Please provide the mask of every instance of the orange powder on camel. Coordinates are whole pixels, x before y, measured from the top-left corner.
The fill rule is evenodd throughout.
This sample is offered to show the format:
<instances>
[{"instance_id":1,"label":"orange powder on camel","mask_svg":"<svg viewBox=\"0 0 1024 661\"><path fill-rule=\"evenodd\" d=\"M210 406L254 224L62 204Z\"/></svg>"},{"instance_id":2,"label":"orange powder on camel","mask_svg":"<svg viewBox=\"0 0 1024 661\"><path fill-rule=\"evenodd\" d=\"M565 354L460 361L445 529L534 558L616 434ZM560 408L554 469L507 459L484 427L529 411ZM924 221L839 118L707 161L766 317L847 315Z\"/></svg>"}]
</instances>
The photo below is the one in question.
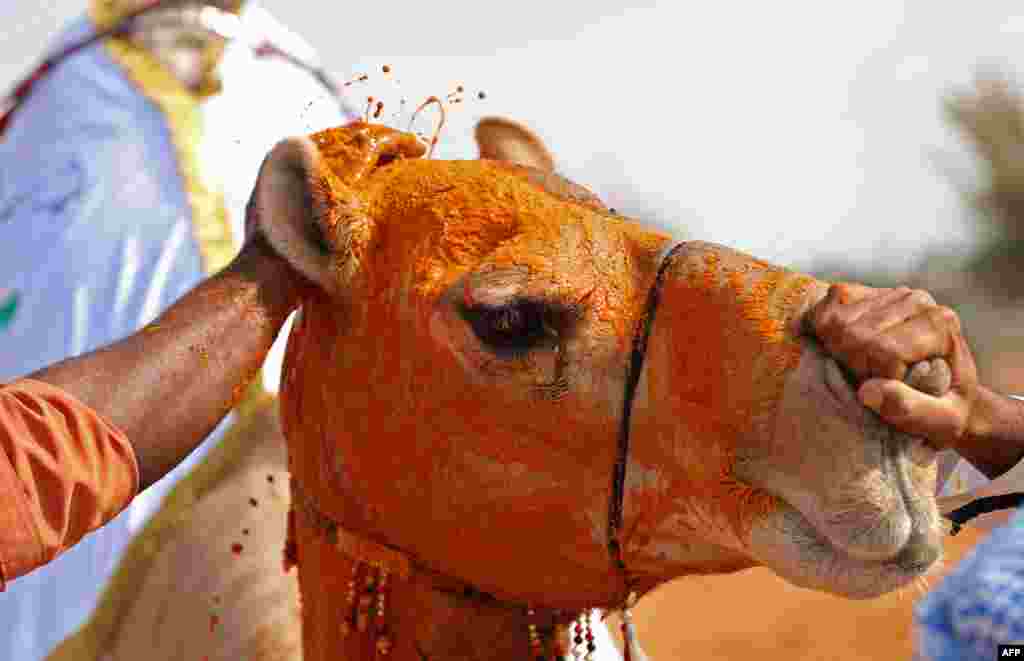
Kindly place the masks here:
<instances>
[{"instance_id":1,"label":"orange powder on camel","mask_svg":"<svg viewBox=\"0 0 1024 661\"><path fill-rule=\"evenodd\" d=\"M644 372L634 409L631 435L646 441L632 446L631 469L642 475L645 467L683 464L689 467L685 479L668 484L654 480L628 492L625 511L627 532L631 513L634 518L633 533L625 546L627 566L642 567L643 549L663 538L679 539L679 527L703 525L686 517L688 503L707 500L709 493L722 505L719 521L709 523L721 529L722 544L735 547L745 535L751 523L776 507L774 497L746 485L732 477L737 450L771 436L786 380L798 367L803 349L798 320L815 291L827 286L808 276L783 269L720 246L691 241L669 257L647 348Z\"/></svg>"}]
</instances>

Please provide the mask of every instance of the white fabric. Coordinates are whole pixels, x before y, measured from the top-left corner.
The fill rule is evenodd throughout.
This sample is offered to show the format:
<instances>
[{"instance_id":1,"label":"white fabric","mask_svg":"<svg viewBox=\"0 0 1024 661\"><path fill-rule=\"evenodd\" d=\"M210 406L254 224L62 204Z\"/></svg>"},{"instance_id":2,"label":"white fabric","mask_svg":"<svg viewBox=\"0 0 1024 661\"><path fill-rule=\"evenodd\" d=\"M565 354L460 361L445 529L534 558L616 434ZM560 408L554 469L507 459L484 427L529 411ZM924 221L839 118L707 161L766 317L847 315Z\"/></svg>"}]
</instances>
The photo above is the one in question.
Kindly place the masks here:
<instances>
[{"instance_id":1,"label":"white fabric","mask_svg":"<svg viewBox=\"0 0 1024 661\"><path fill-rule=\"evenodd\" d=\"M0 327L0 381L17 377L66 357L89 351L127 336L150 321L204 277L174 149L169 139L167 123L153 104L144 99L101 47L90 48L61 64L36 87L0 142L0 283L5 323ZM206 139L200 157L206 183L224 189L238 245L243 237L244 209L263 155L279 138L347 121L336 104L308 74L281 60L256 58L246 49L231 45L223 63L224 93L203 106ZM11 583L0 597L0 660L37 661L85 621L130 538L144 526L173 484L196 464L216 440L216 432L177 469L138 497L124 513L47 566ZM279 26L270 14L250 2L241 19L302 57L313 59L312 48ZM77 20L59 39L66 44L93 31L89 20Z\"/></svg>"},{"instance_id":2,"label":"white fabric","mask_svg":"<svg viewBox=\"0 0 1024 661\"><path fill-rule=\"evenodd\" d=\"M940 460L940 468L939 483L941 487L938 495L942 497L954 496L977 491L990 484L990 480L980 471L968 462L951 451L945 451ZM1024 460L1005 474L996 479L1000 482L1005 483L1006 489L999 492L1018 491L1024 491ZM1008 395L1013 399L1024 401L1024 396L1014 395Z\"/></svg>"},{"instance_id":3,"label":"white fabric","mask_svg":"<svg viewBox=\"0 0 1024 661\"><path fill-rule=\"evenodd\" d=\"M193 241L187 206L163 117L139 94L101 48L90 48L61 64L39 84L16 115L0 143L0 282L17 297L0 333L0 382L19 377L46 365L121 339L152 319L202 278L201 262ZM12 582L0 597L0 659L35 661L86 619L129 538L129 513L123 513L48 565ZM69 26L60 39L66 44L94 31L84 18Z\"/></svg>"},{"instance_id":4,"label":"white fabric","mask_svg":"<svg viewBox=\"0 0 1024 661\"><path fill-rule=\"evenodd\" d=\"M200 146L200 162L205 182L224 194L236 247L240 247L244 237L245 209L264 156L281 139L345 123L354 118L343 113L334 99L310 76L289 63L277 58L258 58L246 44L234 41L228 45L219 69L224 88L221 93L205 101L201 108L203 121L203 140ZM316 61L314 48L283 26L256 2L248 2L240 14L247 33L265 36L307 61ZM138 533L158 508L175 481L166 479L135 499L129 516L132 535ZM268 356L263 372L264 386L272 392L277 392L286 339L292 322L290 317Z\"/></svg>"},{"instance_id":5,"label":"white fabric","mask_svg":"<svg viewBox=\"0 0 1024 661\"><path fill-rule=\"evenodd\" d=\"M244 236L245 208L263 158L278 141L286 137L305 134L351 121L357 116L342 113L334 99L309 76L297 74L294 66L284 61L257 58L242 42L228 45L220 70L224 81L224 92L203 104L205 129L201 160L204 168L215 174L226 200L235 238ZM265 9L250 3L241 14L248 33L265 35L306 61L316 62L316 54L310 46L275 20ZM268 357L264 371L264 386L272 392L278 391L285 340L292 323L290 319Z\"/></svg>"}]
</instances>

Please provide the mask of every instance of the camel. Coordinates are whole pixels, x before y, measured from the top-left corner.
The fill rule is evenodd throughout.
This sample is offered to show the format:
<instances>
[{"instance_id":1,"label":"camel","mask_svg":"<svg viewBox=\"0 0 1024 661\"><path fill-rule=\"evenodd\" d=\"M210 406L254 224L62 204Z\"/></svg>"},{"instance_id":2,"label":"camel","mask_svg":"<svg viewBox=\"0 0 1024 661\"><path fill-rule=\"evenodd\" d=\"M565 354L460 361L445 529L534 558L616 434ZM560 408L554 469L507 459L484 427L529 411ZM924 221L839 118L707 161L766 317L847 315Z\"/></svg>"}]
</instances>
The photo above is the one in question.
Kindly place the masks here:
<instances>
[{"instance_id":1,"label":"camel","mask_svg":"<svg viewBox=\"0 0 1024 661\"><path fill-rule=\"evenodd\" d=\"M551 174L547 150L499 121L515 166L493 162L430 162L413 136L362 124L280 144L263 164L269 185L252 200L272 244L319 287L305 305L288 349L281 402L289 462L270 398L259 400L220 446L181 484L130 550L90 623L51 654L51 659L206 658L300 659L358 657L367 640L339 637L351 559L335 553L339 538L354 537L401 554L447 580L444 585L416 579L392 590L393 658L521 658L527 647L531 603L544 634L568 624L562 616L592 607L618 609L632 592L651 593L636 609L637 627L649 631L712 581L729 580L742 595L741 578L762 564L788 582L775 585L854 615L878 603L841 601L898 591L935 569L941 534L934 497L934 454L922 443L893 434L857 404L840 370L800 328L801 314L824 294L825 284L708 243L691 242L662 261L671 239L610 213L584 189ZM638 375L618 545L608 546L604 523L635 329L660 269L663 297L650 330L645 367ZM299 571L282 571L281 554L290 510ZM901 478L879 470L883 446ZM722 353L723 328L743 356ZM556 300L574 303L555 310L530 308ZM526 321L528 345L509 332ZM608 551L617 548L624 572L616 572ZM683 379L686 364L709 383ZM482 154L501 157L500 147L481 145ZM527 530L544 543L520 544ZM825 433L828 451L811 447ZM430 234L440 217L445 232ZM332 454L342 437L346 452Z\"/></svg>"}]
</instances>

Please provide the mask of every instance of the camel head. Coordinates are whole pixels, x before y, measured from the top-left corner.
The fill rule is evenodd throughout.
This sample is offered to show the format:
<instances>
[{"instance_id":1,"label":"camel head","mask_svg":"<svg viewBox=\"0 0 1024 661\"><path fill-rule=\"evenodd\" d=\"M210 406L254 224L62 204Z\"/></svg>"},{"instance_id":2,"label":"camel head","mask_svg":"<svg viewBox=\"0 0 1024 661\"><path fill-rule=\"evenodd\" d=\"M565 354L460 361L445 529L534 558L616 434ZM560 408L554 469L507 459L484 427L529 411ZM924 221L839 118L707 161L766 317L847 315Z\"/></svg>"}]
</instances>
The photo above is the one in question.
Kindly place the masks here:
<instances>
[{"instance_id":1,"label":"camel head","mask_svg":"<svg viewBox=\"0 0 1024 661\"><path fill-rule=\"evenodd\" d=\"M280 143L267 158L251 205L272 245L316 285L303 304L285 358L281 398L293 477L321 514L354 532L407 554L440 575L455 577L500 599L564 609L620 605L626 595L686 574L727 572L764 564L795 584L852 597L874 596L905 585L926 571L940 556L934 452L920 442L895 434L859 404L842 370L802 328L804 314L827 290L826 284L716 245L691 241L673 248L670 237L610 212L589 191L552 173L550 156L535 137L511 123L491 120L477 132L485 160L451 161L424 160L425 147L411 135L379 126L356 124ZM617 555L610 553L609 524L617 460L626 455ZM345 578L320 577L325 588L344 591ZM629 453L619 452L626 410Z\"/></svg>"}]
</instances>

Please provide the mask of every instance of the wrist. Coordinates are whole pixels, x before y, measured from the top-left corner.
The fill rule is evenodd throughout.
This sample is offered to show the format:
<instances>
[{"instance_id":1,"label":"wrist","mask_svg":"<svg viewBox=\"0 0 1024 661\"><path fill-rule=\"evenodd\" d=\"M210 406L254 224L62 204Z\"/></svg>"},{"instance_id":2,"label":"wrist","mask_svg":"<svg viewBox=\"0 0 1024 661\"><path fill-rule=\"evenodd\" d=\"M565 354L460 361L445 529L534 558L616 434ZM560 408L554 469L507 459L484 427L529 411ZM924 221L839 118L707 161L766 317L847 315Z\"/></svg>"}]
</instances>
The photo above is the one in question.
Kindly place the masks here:
<instances>
[{"instance_id":1,"label":"wrist","mask_svg":"<svg viewBox=\"0 0 1024 661\"><path fill-rule=\"evenodd\" d=\"M981 385L978 389L978 396L972 407L964 435L966 441L972 444L978 442L984 443L993 437L998 404L996 400L1000 396Z\"/></svg>"},{"instance_id":2,"label":"wrist","mask_svg":"<svg viewBox=\"0 0 1024 661\"><path fill-rule=\"evenodd\" d=\"M241 277L257 286L259 302L271 316L282 321L299 306L310 285L307 280L287 263L266 241L260 234L248 239L233 261L225 269L224 273Z\"/></svg>"},{"instance_id":3,"label":"wrist","mask_svg":"<svg viewBox=\"0 0 1024 661\"><path fill-rule=\"evenodd\" d=\"M960 440L955 444L954 449L990 478L994 478L1010 469L1024 457L1024 402L1010 398L984 387L979 387L977 399L972 407L967 429Z\"/></svg>"}]
</instances>

